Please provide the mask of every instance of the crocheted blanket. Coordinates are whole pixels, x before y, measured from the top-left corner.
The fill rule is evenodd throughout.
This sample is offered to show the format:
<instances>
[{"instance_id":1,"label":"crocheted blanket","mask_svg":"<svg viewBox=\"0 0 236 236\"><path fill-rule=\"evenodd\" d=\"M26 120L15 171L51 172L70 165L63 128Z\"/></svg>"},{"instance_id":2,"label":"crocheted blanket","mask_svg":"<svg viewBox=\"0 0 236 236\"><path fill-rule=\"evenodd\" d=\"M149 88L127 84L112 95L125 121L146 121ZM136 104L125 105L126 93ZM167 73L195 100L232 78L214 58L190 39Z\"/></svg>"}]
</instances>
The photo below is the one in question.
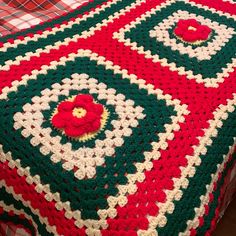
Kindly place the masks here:
<instances>
[{"instance_id":1,"label":"crocheted blanket","mask_svg":"<svg viewBox=\"0 0 236 236\"><path fill-rule=\"evenodd\" d=\"M223 196L225 176L231 171L236 161L235 148L236 126L236 9L234 0L96 0L59 18L1 39L0 50L0 221L13 223L22 226L32 235L97 236L135 236L210 235L219 217L219 207Z\"/></svg>"}]
</instances>

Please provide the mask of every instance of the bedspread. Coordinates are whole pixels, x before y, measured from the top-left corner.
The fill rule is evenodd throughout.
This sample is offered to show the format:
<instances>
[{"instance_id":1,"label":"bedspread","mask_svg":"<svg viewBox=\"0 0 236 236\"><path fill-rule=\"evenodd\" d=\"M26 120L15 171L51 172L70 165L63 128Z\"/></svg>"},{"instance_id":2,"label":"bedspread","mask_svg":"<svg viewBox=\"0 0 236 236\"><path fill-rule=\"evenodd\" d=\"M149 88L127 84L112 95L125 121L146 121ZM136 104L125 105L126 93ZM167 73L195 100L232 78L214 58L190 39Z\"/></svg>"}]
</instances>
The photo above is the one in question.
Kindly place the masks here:
<instances>
[{"instance_id":1,"label":"bedspread","mask_svg":"<svg viewBox=\"0 0 236 236\"><path fill-rule=\"evenodd\" d=\"M134 236L211 235L219 218L228 174L234 178L236 158L235 152L236 124L236 15L235 0L96 0L75 8L67 14L25 30L4 36L0 42L0 221L6 224L16 224L31 235L62 235L66 236L87 235ZM33 13L37 5L27 5ZM45 1L45 9L49 5L56 1Z\"/></svg>"}]
</instances>

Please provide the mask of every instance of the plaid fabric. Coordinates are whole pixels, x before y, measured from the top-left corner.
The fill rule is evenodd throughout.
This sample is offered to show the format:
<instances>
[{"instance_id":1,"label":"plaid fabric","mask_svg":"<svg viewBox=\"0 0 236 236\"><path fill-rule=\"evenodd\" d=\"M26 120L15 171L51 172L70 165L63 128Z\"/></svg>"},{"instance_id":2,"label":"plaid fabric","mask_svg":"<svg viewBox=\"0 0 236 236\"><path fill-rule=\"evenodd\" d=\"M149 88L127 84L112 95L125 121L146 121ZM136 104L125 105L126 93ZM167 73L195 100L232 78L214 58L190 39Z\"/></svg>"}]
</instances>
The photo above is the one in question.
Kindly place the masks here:
<instances>
[{"instance_id":1,"label":"plaid fabric","mask_svg":"<svg viewBox=\"0 0 236 236\"><path fill-rule=\"evenodd\" d=\"M0 0L0 37L23 29L29 28L32 26L56 17L66 13L86 2L89 0L47 0L49 1L41 0Z\"/></svg>"},{"instance_id":2,"label":"plaid fabric","mask_svg":"<svg viewBox=\"0 0 236 236\"><path fill-rule=\"evenodd\" d=\"M47 10L49 9L61 0L52 0L48 1L42 0L14 0L16 1L8 0L2 0L10 6L16 8L20 9L24 11L29 11L29 12L41 10Z\"/></svg>"}]
</instances>

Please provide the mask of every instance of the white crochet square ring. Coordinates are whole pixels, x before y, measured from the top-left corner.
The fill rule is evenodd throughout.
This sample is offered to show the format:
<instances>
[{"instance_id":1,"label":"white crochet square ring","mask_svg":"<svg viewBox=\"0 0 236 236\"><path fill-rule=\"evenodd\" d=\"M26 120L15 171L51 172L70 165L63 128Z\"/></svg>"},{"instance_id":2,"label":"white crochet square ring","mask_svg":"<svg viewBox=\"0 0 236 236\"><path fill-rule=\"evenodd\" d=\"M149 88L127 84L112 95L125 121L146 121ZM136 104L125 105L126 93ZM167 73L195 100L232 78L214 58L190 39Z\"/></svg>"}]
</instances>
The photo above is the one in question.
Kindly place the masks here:
<instances>
[{"instance_id":1,"label":"white crochet square ring","mask_svg":"<svg viewBox=\"0 0 236 236\"><path fill-rule=\"evenodd\" d=\"M212 55L215 55L229 40L235 32L233 28L227 26L210 20L200 15L193 14L186 11L179 10L174 13L158 25L154 27L154 29L150 31L150 37L154 38L158 41L163 43L164 45L172 48L172 50L178 50L182 54L188 54L189 58L195 57L199 60L210 60ZM207 46L203 46L199 45L198 47L194 48L191 44L187 45L181 42L178 42L176 38L170 37L168 30L172 28L180 19L188 20L187 19L195 18L199 23L207 26L213 30L216 34L213 39L207 43Z\"/></svg>"},{"instance_id":2,"label":"white crochet square ring","mask_svg":"<svg viewBox=\"0 0 236 236\"><path fill-rule=\"evenodd\" d=\"M95 79L90 77L86 74L73 74L71 79L67 78L63 79L61 84L57 83L53 84L51 90L47 89L42 90L40 97L36 96L32 98L32 104L27 103L23 107L23 112L17 112L14 116L15 123L14 124L15 129L22 129L22 136L27 137L32 136L31 143L34 146L38 146L41 153L45 156L49 154L52 161L55 163L62 161L64 170L72 170L75 166L76 168L75 176L79 179L88 178L93 178L96 173L96 166L101 166L104 162L104 156L112 156L115 152L115 148L123 145L123 138L132 135L132 128L138 126L138 121L144 118L143 108L139 106L134 106L134 102L131 100L126 100L124 94L117 94L115 89L111 88L108 88L106 84L100 83ZM52 101L57 102L60 95L69 96L69 90L77 90L79 91L87 88L91 94L97 94L99 99L105 99L107 105L113 105L118 118L117 120L112 120L113 131L105 130L105 140L95 140L95 148L89 148L85 145L77 150L73 150L70 142L63 144L60 143L61 136L52 137L50 134L52 130L50 127L44 129L42 126L44 119L44 117L41 111L50 109L49 103Z\"/></svg>"}]
</instances>

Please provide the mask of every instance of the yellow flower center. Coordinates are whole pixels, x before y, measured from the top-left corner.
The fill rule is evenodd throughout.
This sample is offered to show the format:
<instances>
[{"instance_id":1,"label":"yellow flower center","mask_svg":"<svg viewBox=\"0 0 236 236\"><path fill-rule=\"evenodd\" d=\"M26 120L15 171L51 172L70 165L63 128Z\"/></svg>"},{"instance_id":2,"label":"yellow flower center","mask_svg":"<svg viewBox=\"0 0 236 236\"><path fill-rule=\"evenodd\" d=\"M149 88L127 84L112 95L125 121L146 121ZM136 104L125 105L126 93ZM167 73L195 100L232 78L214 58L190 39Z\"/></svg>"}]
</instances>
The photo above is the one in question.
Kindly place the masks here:
<instances>
[{"instance_id":1,"label":"yellow flower center","mask_svg":"<svg viewBox=\"0 0 236 236\"><path fill-rule=\"evenodd\" d=\"M78 118L82 118L83 117L86 115L86 110L82 108L74 108L72 113L73 115L74 116Z\"/></svg>"},{"instance_id":2,"label":"yellow flower center","mask_svg":"<svg viewBox=\"0 0 236 236\"><path fill-rule=\"evenodd\" d=\"M196 31L197 29L194 27L190 26L189 25L188 30Z\"/></svg>"}]
</instances>

